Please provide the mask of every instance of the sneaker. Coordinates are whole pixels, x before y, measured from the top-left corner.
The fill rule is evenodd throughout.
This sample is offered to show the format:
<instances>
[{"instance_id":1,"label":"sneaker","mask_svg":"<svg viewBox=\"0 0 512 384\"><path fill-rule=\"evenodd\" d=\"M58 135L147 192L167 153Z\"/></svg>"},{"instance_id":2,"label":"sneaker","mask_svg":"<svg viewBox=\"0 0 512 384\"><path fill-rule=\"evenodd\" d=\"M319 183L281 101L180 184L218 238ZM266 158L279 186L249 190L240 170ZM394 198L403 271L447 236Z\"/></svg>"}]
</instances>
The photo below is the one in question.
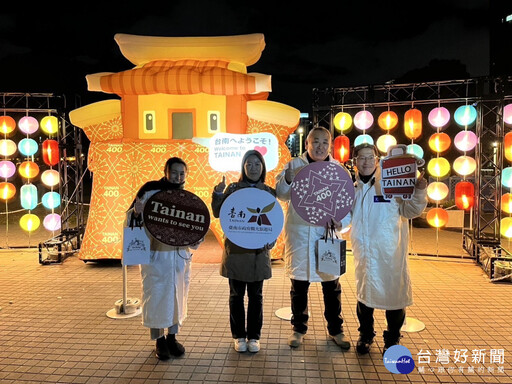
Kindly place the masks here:
<instances>
[{"instance_id":1,"label":"sneaker","mask_svg":"<svg viewBox=\"0 0 512 384\"><path fill-rule=\"evenodd\" d=\"M369 353L371 345L373 342L373 337L368 337L361 335L360 335L357 342L356 347L357 352L362 355Z\"/></svg>"},{"instance_id":2,"label":"sneaker","mask_svg":"<svg viewBox=\"0 0 512 384\"><path fill-rule=\"evenodd\" d=\"M167 336L166 341L170 355L177 357L181 356L185 353L185 349L182 344L177 341L174 334L170 334L168 335Z\"/></svg>"},{"instance_id":3,"label":"sneaker","mask_svg":"<svg viewBox=\"0 0 512 384\"><path fill-rule=\"evenodd\" d=\"M156 346L155 353L156 357L160 360L167 360L171 357L164 335L156 340Z\"/></svg>"},{"instance_id":4,"label":"sneaker","mask_svg":"<svg viewBox=\"0 0 512 384\"><path fill-rule=\"evenodd\" d=\"M234 339L234 347L235 351L242 353L247 351L247 343L245 338L237 338L239 339Z\"/></svg>"},{"instance_id":5,"label":"sneaker","mask_svg":"<svg viewBox=\"0 0 512 384\"><path fill-rule=\"evenodd\" d=\"M302 344L305 334L304 334L297 332L293 332L288 339L288 345L294 348L298 347Z\"/></svg>"},{"instance_id":6,"label":"sneaker","mask_svg":"<svg viewBox=\"0 0 512 384\"><path fill-rule=\"evenodd\" d=\"M343 332L342 332L338 334L333 336L334 335L329 335L329 337L343 350L349 350L351 345L349 341L345 340L345 337Z\"/></svg>"},{"instance_id":7,"label":"sneaker","mask_svg":"<svg viewBox=\"0 0 512 384\"><path fill-rule=\"evenodd\" d=\"M258 352L260 349L260 344L259 340L255 339L250 339L247 344L247 348L249 352L254 353Z\"/></svg>"}]
</instances>

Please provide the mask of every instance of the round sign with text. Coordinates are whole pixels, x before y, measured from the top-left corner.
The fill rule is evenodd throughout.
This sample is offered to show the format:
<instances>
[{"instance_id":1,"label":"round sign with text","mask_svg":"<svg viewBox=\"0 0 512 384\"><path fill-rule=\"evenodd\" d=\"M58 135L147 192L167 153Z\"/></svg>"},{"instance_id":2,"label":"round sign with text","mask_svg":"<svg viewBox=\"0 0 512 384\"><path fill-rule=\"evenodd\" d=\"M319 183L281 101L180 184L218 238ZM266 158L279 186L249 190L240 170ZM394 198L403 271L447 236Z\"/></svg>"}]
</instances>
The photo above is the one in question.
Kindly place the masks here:
<instances>
[{"instance_id":1,"label":"round sign with text","mask_svg":"<svg viewBox=\"0 0 512 384\"><path fill-rule=\"evenodd\" d=\"M324 226L330 222L333 217L337 221L341 221L351 210L354 199L355 191L352 179L350 173L340 165L334 162L324 161L320 161L311 163L301 169L296 175L291 186L291 203L298 214L302 219L311 224L319 226Z\"/></svg>"},{"instance_id":2,"label":"round sign with text","mask_svg":"<svg viewBox=\"0 0 512 384\"><path fill-rule=\"evenodd\" d=\"M209 211L205 203L197 196L189 191L178 189L159 191L151 196L145 204L143 215L144 224L148 232L157 240L165 244L173 246L185 246L194 244L204 237L209 229L210 219Z\"/></svg>"},{"instance_id":3,"label":"round sign with text","mask_svg":"<svg viewBox=\"0 0 512 384\"><path fill-rule=\"evenodd\" d=\"M284 217L282 207L273 195L266 191L255 188L243 188L229 195L224 201L221 208L219 216L221 226L225 235L230 241L239 246L248 249L258 249L275 241L281 232L284 221Z\"/></svg>"}]
</instances>

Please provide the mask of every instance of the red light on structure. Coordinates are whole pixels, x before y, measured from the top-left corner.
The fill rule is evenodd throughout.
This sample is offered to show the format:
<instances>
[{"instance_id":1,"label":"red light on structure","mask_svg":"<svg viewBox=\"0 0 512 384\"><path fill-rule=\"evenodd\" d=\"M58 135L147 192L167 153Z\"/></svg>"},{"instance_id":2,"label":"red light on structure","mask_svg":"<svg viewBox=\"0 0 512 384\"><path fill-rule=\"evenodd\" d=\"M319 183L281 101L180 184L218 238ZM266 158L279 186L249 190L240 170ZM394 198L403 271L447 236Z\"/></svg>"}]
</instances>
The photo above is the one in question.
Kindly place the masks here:
<instances>
[{"instance_id":1,"label":"red light on structure","mask_svg":"<svg viewBox=\"0 0 512 384\"><path fill-rule=\"evenodd\" d=\"M451 139L449 135L445 133L441 132L442 133L435 133L430 136L428 143L431 150L435 152L440 153L446 152L449 148L451 144Z\"/></svg>"},{"instance_id":2,"label":"red light on structure","mask_svg":"<svg viewBox=\"0 0 512 384\"><path fill-rule=\"evenodd\" d=\"M11 183L7 182L1 182L0 185L0 199L4 200L8 200L12 198L16 194L16 190L15 186Z\"/></svg>"},{"instance_id":3,"label":"red light on structure","mask_svg":"<svg viewBox=\"0 0 512 384\"><path fill-rule=\"evenodd\" d=\"M14 119L12 117L4 115L5 116L0 116L0 133L5 134L9 134L14 131L16 127L16 123Z\"/></svg>"},{"instance_id":4,"label":"red light on structure","mask_svg":"<svg viewBox=\"0 0 512 384\"><path fill-rule=\"evenodd\" d=\"M43 160L45 164L52 166L58 164L59 160L59 146L57 141L53 140L45 140L42 145L43 149Z\"/></svg>"},{"instance_id":5,"label":"red light on structure","mask_svg":"<svg viewBox=\"0 0 512 384\"><path fill-rule=\"evenodd\" d=\"M343 163L349 160L350 156L350 141L348 137L344 135L339 135L341 136L336 137L334 141L334 155L335 159L342 163Z\"/></svg>"},{"instance_id":6,"label":"red light on structure","mask_svg":"<svg viewBox=\"0 0 512 384\"><path fill-rule=\"evenodd\" d=\"M416 109L411 109L405 112L404 119L404 133L410 140L416 139L421 136L422 132L422 114L420 110Z\"/></svg>"},{"instance_id":7,"label":"red light on structure","mask_svg":"<svg viewBox=\"0 0 512 384\"><path fill-rule=\"evenodd\" d=\"M512 162L512 132L508 132L504 137L504 154L506 159L510 162Z\"/></svg>"},{"instance_id":8,"label":"red light on structure","mask_svg":"<svg viewBox=\"0 0 512 384\"><path fill-rule=\"evenodd\" d=\"M436 228L440 228L446 225L448 221L449 217L447 212L445 209L441 208L432 208L427 212L427 216L426 217L427 221L431 226Z\"/></svg>"},{"instance_id":9,"label":"red light on structure","mask_svg":"<svg viewBox=\"0 0 512 384\"><path fill-rule=\"evenodd\" d=\"M467 210L471 209L474 205L474 187L473 183L466 181L461 181L456 184L455 189L455 202L457 207L462 210Z\"/></svg>"}]
</instances>

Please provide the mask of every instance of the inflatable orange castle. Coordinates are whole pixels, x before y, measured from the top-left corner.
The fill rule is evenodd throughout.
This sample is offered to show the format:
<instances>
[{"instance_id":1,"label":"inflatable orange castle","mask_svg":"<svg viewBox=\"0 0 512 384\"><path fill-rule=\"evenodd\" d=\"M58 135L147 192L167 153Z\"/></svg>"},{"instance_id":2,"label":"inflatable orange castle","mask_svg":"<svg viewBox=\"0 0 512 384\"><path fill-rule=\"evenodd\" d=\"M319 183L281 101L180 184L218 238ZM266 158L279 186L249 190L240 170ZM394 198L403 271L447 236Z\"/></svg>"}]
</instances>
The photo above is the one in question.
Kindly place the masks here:
<instances>
[{"instance_id":1,"label":"inflatable orange castle","mask_svg":"<svg viewBox=\"0 0 512 384\"><path fill-rule=\"evenodd\" d=\"M118 73L99 73L86 76L88 90L118 95L120 99L105 100L73 110L69 115L72 124L82 129L90 141L87 166L93 174L92 194L86 229L79 255L81 260L121 259L123 225L125 213L139 188L147 181L162 178L165 161L170 157L179 156L185 160L189 167L186 189L198 195L210 208L212 188L226 175L227 183L235 181L239 178L241 159L246 150L255 149L263 153L267 166L267 184L274 186L276 175L291 158L285 140L298 127L301 113L293 107L267 100L271 87L271 75L247 72L247 67L258 61L265 46L264 36L259 34L213 37L161 37L118 34L114 38L122 53L135 67ZM210 229L221 245L223 235L219 220L212 217ZM281 234L272 253L272 258L280 258L283 245Z\"/></svg>"}]
</instances>

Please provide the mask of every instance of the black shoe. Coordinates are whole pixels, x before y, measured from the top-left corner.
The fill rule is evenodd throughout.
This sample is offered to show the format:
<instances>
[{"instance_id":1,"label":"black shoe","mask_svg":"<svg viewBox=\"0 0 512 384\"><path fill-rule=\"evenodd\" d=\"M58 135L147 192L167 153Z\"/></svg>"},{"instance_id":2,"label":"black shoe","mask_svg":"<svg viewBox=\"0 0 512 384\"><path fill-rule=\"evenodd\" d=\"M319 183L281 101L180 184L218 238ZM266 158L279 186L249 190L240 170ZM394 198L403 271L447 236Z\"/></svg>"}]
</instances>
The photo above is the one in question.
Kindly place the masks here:
<instances>
[{"instance_id":1,"label":"black shoe","mask_svg":"<svg viewBox=\"0 0 512 384\"><path fill-rule=\"evenodd\" d=\"M383 335L384 339L384 345L383 352L383 356L387 350L391 347L395 345L399 345L400 343L400 338L403 337L399 334L397 335L393 335L388 331L384 331Z\"/></svg>"},{"instance_id":2,"label":"black shoe","mask_svg":"<svg viewBox=\"0 0 512 384\"><path fill-rule=\"evenodd\" d=\"M362 355L369 353L371 345L373 342L374 337L373 336L369 337L368 336L360 335L357 342L356 347L357 352Z\"/></svg>"},{"instance_id":3,"label":"black shoe","mask_svg":"<svg viewBox=\"0 0 512 384\"><path fill-rule=\"evenodd\" d=\"M167 347L168 345L168 350L170 354L176 357L182 356L185 352L185 349L182 344L177 341L175 337L175 334L168 334L166 339Z\"/></svg>"},{"instance_id":4,"label":"black shoe","mask_svg":"<svg viewBox=\"0 0 512 384\"><path fill-rule=\"evenodd\" d=\"M171 356L165 337L162 336L156 340L156 346L155 353L157 358L161 360L168 360Z\"/></svg>"}]
</instances>

